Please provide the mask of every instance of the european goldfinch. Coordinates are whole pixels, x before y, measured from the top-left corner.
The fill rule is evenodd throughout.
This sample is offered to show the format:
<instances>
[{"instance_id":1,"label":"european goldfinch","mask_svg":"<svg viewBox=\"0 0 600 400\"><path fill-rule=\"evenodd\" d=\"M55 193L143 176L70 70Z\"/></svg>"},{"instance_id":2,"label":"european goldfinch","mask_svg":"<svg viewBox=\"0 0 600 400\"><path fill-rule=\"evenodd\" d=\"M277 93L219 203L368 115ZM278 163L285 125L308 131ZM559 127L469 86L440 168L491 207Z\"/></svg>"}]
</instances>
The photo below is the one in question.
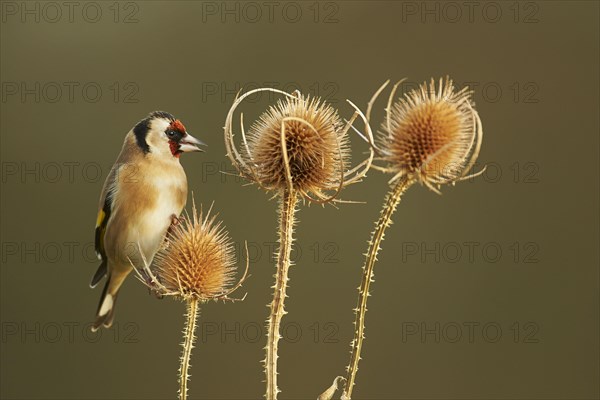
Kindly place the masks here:
<instances>
[{"instance_id":1,"label":"european goldfinch","mask_svg":"<svg viewBox=\"0 0 600 400\"><path fill-rule=\"evenodd\" d=\"M187 197L187 177L178 159L183 152L203 151L197 146L205 144L188 134L183 124L169 113L155 110L139 122L126 135L122 149L104 184L101 194L95 232L95 248L101 263L90 284L93 289L106 274L107 281L101 296L96 319L91 330L96 331L100 326L111 327L114 316L114 309L119 289L126 278L133 269L132 264L141 266L144 258L150 264L154 256L161 246L168 229L176 222L185 205Z\"/></svg>"}]
</instances>

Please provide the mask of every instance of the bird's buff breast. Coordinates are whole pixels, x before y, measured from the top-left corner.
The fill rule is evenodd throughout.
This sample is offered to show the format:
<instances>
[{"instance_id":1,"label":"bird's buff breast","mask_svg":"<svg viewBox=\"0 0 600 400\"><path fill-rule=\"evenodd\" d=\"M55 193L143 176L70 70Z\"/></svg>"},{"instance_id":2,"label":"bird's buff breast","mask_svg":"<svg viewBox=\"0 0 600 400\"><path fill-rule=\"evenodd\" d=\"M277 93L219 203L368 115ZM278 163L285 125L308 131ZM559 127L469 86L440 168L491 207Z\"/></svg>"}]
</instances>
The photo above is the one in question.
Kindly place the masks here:
<instances>
[{"instance_id":1,"label":"bird's buff breast","mask_svg":"<svg viewBox=\"0 0 600 400\"><path fill-rule=\"evenodd\" d=\"M165 235L173 220L173 216L178 217L182 211L184 206L187 193L187 188L183 188L181 183L168 178L162 178L155 181L155 202L153 207L145 209L140 218L138 225L139 235L142 239L140 244L147 258L151 259L162 244Z\"/></svg>"},{"instance_id":2,"label":"bird's buff breast","mask_svg":"<svg viewBox=\"0 0 600 400\"><path fill-rule=\"evenodd\" d=\"M115 222L124 229L118 235L120 243L127 243L137 251L138 244L149 264L161 246L168 228L171 224L174 216L179 216L185 205L187 194L187 182L183 171L170 174L156 174L150 178L146 176L142 182L137 183L124 192L133 194L131 196L116 198L117 213ZM134 256L136 265L142 260Z\"/></svg>"}]
</instances>

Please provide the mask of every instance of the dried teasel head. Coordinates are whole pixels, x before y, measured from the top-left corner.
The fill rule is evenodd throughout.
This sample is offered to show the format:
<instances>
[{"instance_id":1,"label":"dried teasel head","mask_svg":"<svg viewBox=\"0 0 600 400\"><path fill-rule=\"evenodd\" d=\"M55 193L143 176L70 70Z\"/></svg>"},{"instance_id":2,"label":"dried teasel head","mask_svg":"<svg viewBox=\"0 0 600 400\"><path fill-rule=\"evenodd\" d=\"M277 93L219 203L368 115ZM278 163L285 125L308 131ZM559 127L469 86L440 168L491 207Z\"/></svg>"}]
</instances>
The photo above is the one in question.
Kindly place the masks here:
<instances>
[{"instance_id":1,"label":"dried teasel head","mask_svg":"<svg viewBox=\"0 0 600 400\"><path fill-rule=\"evenodd\" d=\"M360 116L365 123L366 135L372 139L372 133L366 118L354 104L349 102L355 110L354 115L344 124L335 109L319 98L301 95L298 91L291 94L274 89L263 88L250 91L236 99L229 112L225 128L225 141L229 157L241 175L267 190L294 190L305 200L323 203L334 200L344 186L357 182L363 177L369 168L373 158L373 153L364 161L352 169L348 168L350 161L350 152L347 134L355 119ZM243 113L241 117L241 131L243 150L238 151L233 139L233 114L241 102L248 96L260 91L271 91L285 96L277 104L269 107L250 128L247 135L244 128Z\"/></svg>"},{"instance_id":2,"label":"dried teasel head","mask_svg":"<svg viewBox=\"0 0 600 400\"><path fill-rule=\"evenodd\" d=\"M236 269L235 247L227 232L220 222L216 222L216 216L210 216L210 209L204 216L202 210L198 213L194 203L191 216L187 214L179 219L179 223L171 226L163 247L153 258L153 272L145 260L142 271L136 270L141 280L159 295L164 296L174 296L184 301L195 300L203 301L225 299L229 299L228 295L241 286L247 275L248 269L248 258L244 275L237 284L233 285Z\"/></svg>"},{"instance_id":3,"label":"dried teasel head","mask_svg":"<svg viewBox=\"0 0 600 400\"><path fill-rule=\"evenodd\" d=\"M282 189L288 186L288 170L292 186L302 193L316 193L326 188L335 187L343 168L349 161L349 151L347 135L340 135L343 125L337 112L330 106L316 98L298 96L278 101L277 105L271 107L253 124L248 133L249 155L256 165L255 169L262 186L275 189ZM286 146L281 146L284 139Z\"/></svg>"},{"instance_id":4,"label":"dried teasel head","mask_svg":"<svg viewBox=\"0 0 600 400\"><path fill-rule=\"evenodd\" d=\"M407 93L404 97L392 104L393 98L400 81L394 87L388 101L386 120L382 125L382 131L378 138L380 159L387 163L386 167L379 169L396 174L392 181L404 176L420 182L439 194L438 188L443 184L452 183L474 176L465 176L475 163L480 149L482 137L482 128L481 121L471 99L472 92L465 88L457 92L452 81L448 77L439 80L438 84L432 79L429 84L425 83Z\"/></svg>"}]
</instances>

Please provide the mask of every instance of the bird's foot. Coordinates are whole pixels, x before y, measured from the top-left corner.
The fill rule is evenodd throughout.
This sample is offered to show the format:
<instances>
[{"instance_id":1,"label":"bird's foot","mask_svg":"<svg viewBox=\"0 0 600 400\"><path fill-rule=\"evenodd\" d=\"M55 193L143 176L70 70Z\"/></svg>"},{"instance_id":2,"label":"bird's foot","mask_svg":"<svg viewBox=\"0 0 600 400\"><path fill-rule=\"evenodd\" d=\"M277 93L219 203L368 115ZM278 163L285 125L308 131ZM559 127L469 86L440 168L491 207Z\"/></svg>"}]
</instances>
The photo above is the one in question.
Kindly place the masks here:
<instances>
[{"instance_id":1,"label":"bird's foot","mask_svg":"<svg viewBox=\"0 0 600 400\"><path fill-rule=\"evenodd\" d=\"M183 220L183 218L176 216L178 215L173 214L171 217L171 227L173 227L179 225Z\"/></svg>"},{"instance_id":2,"label":"bird's foot","mask_svg":"<svg viewBox=\"0 0 600 400\"><path fill-rule=\"evenodd\" d=\"M161 299L164 297L160 292L160 287L158 283L155 279L155 278L151 277L146 274L144 274L145 283L148 288L149 293L150 295L154 295L156 298Z\"/></svg>"}]
</instances>

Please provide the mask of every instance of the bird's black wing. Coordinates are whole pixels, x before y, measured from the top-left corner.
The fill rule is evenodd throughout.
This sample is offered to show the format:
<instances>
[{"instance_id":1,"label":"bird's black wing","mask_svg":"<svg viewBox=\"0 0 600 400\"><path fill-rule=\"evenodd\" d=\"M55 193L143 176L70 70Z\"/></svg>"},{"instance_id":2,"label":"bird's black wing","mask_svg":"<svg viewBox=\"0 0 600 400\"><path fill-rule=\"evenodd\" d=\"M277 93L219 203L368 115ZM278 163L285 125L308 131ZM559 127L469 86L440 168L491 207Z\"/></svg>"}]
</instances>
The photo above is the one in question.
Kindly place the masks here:
<instances>
[{"instance_id":1,"label":"bird's black wing","mask_svg":"<svg viewBox=\"0 0 600 400\"><path fill-rule=\"evenodd\" d=\"M103 201L98 213L95 230L95 248L97 255L101 261L101 263L93 277L90 286L95 287L98 283L107 273L107 259L104 244L104 237L109 220L111 215L113 202L113 189L115 182L115 168L112 169L105 183L102 194Z\"/></svg>"}]
</instances>

